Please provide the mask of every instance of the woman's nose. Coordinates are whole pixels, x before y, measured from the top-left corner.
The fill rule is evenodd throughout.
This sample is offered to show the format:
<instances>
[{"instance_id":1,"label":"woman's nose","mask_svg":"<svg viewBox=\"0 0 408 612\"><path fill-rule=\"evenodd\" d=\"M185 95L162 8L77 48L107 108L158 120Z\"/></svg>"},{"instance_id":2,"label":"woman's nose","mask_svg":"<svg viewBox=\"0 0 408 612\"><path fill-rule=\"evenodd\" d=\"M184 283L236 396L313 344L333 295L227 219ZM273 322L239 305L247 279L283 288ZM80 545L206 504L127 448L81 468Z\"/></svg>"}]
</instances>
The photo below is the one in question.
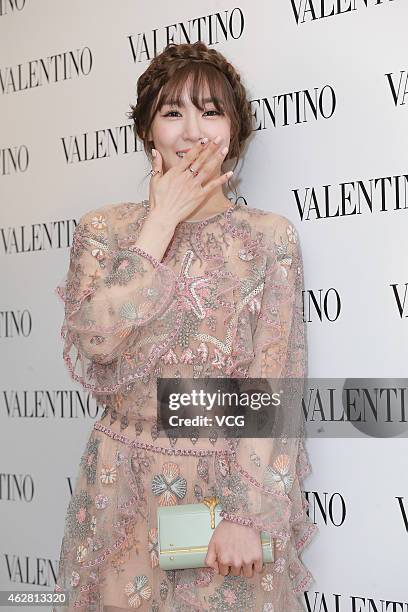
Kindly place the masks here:
<instances>
[{"instance_id":1,"label":"woman's nose","mask_svg":"<svg viewBox=\"0 0 408 612\"><path fill-rule=\"evenodd\" d=\"M202 124L199 118L193 116L186 119L184 132L183 136L186 141L190 140L195 143L197 140L205 135Z\"/></svg>"}]
</instances>

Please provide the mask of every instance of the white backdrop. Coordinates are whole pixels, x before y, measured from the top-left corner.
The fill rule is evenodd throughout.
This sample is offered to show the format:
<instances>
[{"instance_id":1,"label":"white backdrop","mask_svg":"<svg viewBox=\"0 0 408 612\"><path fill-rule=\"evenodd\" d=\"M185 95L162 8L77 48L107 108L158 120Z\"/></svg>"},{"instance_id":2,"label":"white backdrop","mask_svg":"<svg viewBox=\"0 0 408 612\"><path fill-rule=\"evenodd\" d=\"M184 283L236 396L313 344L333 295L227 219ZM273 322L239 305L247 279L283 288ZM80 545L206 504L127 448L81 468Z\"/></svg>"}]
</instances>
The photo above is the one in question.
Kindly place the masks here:
<instances>
[{"instance_id":1,"label":"white backdrop","mask_svg":"<svg viewBox=\"0 0 408 612\"><path fill-rule=\"evenodd\" d=\"M254 109L254 131L243 162L233 176L240 196L251 206L280 213L292 220L300 235L305 268L305 295L310 377L402 377L407 375L408 315L407 229L408 225L406 133L408 126L408 51L406 43L407 0L242 0L238 5L228 0L163 2L88 0L0 0L0 215L1 300L0 313L1 387L0 402L1 436L0 496L1 524L0 589L53 589L67 503L81 454L99 411L94 400L70 379L62 359L62 343L59 332L64 311L53 290L67 269L74 222L86 212L111 202L138 201L147 196L149 167L140 142L135 143L126 113L135 101L136 80L167 41L194 42L200 38L226 55L240 70ZM308 439L307 446L314 472L303 482L313 518L320 531L302 557L317 580L304 599L305 610L360 611L396 609L386 602L408 602L406 575L408 532L407 444L405 439ZM335 289L340 297L341 311L333 322L330 310L320 318L309 297ZM371 197L371 211L363 193ZM342 525L337 524L343 506Z\"/></svg>"}]
</instances>

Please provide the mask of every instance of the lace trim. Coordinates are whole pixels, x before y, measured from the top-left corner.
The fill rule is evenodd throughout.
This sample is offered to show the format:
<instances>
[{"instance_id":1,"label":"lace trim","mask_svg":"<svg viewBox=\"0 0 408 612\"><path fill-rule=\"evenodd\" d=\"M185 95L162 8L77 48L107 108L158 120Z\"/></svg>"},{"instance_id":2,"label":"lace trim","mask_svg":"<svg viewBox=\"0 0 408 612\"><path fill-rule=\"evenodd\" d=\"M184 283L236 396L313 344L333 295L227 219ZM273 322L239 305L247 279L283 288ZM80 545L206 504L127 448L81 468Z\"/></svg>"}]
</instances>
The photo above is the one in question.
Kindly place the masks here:
<instances>
[{"instance_id":1,"label":"lace trim","mask_svg":"<svg viewBox=\"0 0 408 612\"><path fill-rule=\"evenodd\" d=\"M246 478L252 485L256 487L262 491L279 498L287 503L288 508L291 508L292 503L289 497L285 492L277 491L269 487L267 487L261 484L250 474L240 465L236 458L236 452L231 439L227 439L227 443L230 449L231 461L234 465L238 472Z\"/></svg>"},{"instance_id":2,"label":"lace trim","mask_svg":"<svg viewBox=\"0 0 408 612\"><path fill-rule=\"evenodd\" d=\"M133 381L138 378L144 378L149 375L152 368L161 356L166 352L176 336L179 330L183 316L183 311L180 310L176 315L177 319L174 331L169 336L165 342L154 346L145 365L135 369L131 375L120 377L114 385L107 385L91 384L86 382L85 378L75 373L75 367L72 362L69 352L73 344L71 337L69 336L70 343L67 343L63 351L63 358L71 375L72 379L78 382L86 389L100 393L114 393L123 385ZM61 338L66 339L66 332L61 328ZM92 361L92 367L96 366ZM79 350L78 352L77 361L79 356Z\"/></svg>"},{"instance_id":3,"label":"lace trim","mask_svg":"<svg viewBox=\"0 0 408 612\"><path fill-rule=\"evenodd\" d=\"M288 530L276 527L272 527L270 523L269 524L255 518L242 517L236 514L235 514L222 510L220 512L220 516L225 519L239 524L247 526L252 527L260 531L265 531L269 533L273 536L286 541L289 539L290 535Z\"/></svg>"},{"instance_id":4,"label":"lace trim","mask_svg":"<svg viewBox=\"0 0 408 612\"><path fill-rule=\"evenodd\" d=\"M317 525L316 525L312 523L307 530L300 539L295 542L297 552L300 553L317 533L318 529Z\"/></svg>"},{"instance_id":5,"label":"lace trim","mask_svg":"<svg viewBox=\"0 0 408 612\"><path fill-rule=\"evenodd\" d=\"M146 443L134 440L133 440L122 434L117 433L108 427L96 421L93 428L104 433L110 437L123 443L133 448L141 448L153 452L170 455L179 455L183 456L190 455L202 457L205 456L217 454L228 456L230 455L230 451L223 449L195 449L173 448L159 446L151 443Z\"/></svg>"},{"instance_id":6,"label":"lace trim","mask_svg":"<svg viewBox=\"0 0 408 612\"><path fill-rule=\"evenodd\" d=\"M294 593L297 595L303 594L303 592L309 590L311 586L312 586L314 582L314 578L310 572L310 571L306 569L306 574L302 581L295 587L294 588Z\"/></svg>"}]
</instances>

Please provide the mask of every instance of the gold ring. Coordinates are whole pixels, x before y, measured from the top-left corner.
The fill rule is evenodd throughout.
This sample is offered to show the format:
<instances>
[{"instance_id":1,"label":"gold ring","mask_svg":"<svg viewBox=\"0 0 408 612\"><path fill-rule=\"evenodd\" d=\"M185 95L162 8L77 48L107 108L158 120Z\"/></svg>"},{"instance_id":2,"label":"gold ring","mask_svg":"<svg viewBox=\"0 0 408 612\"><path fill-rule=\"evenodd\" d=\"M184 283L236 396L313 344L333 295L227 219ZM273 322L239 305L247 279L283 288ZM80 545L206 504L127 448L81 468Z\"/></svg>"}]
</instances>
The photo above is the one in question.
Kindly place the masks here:
<instances>
[{"instance_id":1,"label":"gold ring","mask_svg":"<svg viewBox=\"0 0 408 612\"><path fill-rule=\"evenodd\" d=\"M192 167L190 164L189 169L193 174L195 178L198 175L198 171L195 171Z\"/></svg>"}]
</instances>

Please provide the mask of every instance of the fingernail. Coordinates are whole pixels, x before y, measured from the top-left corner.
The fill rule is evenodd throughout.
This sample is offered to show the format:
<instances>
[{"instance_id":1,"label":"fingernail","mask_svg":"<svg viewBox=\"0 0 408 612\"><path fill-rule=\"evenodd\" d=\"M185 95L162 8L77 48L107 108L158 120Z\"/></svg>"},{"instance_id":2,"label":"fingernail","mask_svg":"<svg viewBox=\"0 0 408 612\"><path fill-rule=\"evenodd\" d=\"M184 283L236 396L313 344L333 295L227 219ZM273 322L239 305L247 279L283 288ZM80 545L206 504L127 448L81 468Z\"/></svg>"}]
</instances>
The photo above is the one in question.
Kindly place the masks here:
<instances>
[{"instance_id":1,"label":"fingernail","mask_svg":"<svg viewBox=\"0 0 408 612\"><path fill-rule=\"evenodd\" d=\"M156 157L157 153L158 152L154 149L152 149L152 156L155 157Z\"/></svg>"},{"instance_id":2,"label":"fingernail","mask_svg":"<svg viewBox=\"0 0 408 612\"><path fill-rule=\"evenodd\" d=\"M221 150L221 154L224 155L228 152L228 146L226 146Z\"/></svg>"},{"instance_id":3,"label":"fingernail","mask_svg":"<svg viewBox=\"0 0 408 612\"><path fill-rule=\"evenodd\" d=\"M215 137L213 141L216 145L217 144L221 141L221 135L220 137L219 135Z\"/></svg>"}]
</instances>

